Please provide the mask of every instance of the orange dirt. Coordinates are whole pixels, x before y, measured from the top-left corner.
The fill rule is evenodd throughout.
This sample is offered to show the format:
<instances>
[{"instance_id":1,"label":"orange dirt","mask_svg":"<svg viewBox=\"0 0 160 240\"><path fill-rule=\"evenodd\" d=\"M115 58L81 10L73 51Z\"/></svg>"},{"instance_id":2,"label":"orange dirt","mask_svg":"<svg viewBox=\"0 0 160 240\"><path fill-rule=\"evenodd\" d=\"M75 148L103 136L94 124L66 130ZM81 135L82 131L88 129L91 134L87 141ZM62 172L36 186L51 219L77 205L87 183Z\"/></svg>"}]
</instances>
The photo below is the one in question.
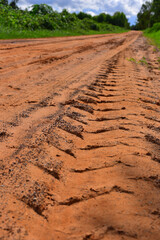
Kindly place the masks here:
<instances>
[{"instance_id":1,"label":"orange dirt","mask_svg":"<svg viewBox=\"0 0 160 240\"><path fill-rule=\"evenodd\" d=\"M0 213L2 221L0 239L11 240L101 240L129 240L133 239L146 240L160 240L160 234L160 113L160 74L158 62L159 52L149 45L140 32L130 32L128 33L92 36L53 38L48 39L0 41L0 160L2 172L1 183L1 206ZM134 59L138 61L143 58L143 62L136 63Z\"/></svg>"}]
</instances>

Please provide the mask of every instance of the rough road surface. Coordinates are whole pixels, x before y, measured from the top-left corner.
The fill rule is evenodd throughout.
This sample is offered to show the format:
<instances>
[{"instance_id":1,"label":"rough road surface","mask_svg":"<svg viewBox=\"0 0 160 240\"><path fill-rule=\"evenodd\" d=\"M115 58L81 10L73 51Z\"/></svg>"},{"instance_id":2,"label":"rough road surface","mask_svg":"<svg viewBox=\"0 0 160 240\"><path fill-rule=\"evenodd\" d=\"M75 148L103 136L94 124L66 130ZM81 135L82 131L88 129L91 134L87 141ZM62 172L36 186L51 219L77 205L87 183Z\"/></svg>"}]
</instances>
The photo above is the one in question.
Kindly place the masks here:
<instances>
[{"instance_id":1,"label":"rough road surface","mask_svg":"<svg viewBox=\"0 0 160 240\"><path fill-rule=\"evenodd\" d=\"M160 91L160 75L158 59L159 53L153 46L149 46L146 40L140 32L131 32L123 34L57 38L30 40L0 41L0 161L2 173L1 178L1 201L0 214L1 220L0 239L5 240L105 240L160 240Z\"/></svg>"}]
</instances>

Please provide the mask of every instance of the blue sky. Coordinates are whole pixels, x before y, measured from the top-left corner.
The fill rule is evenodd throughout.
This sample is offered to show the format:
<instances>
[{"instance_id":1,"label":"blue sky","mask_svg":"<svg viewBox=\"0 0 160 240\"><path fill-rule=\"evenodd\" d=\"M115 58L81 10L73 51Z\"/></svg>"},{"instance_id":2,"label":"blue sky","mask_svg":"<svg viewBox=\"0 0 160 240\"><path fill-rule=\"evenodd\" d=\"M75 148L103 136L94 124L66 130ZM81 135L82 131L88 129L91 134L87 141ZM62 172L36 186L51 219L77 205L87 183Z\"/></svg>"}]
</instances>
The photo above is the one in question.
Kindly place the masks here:
<instances>
[{"instance_id":1,"label":"blue sky","mask_svg":"<svg viewBox=\"0 0 160 240\"><path fill-rule=\"evenodd\" d=\"M114 12L118 11L122 11L125 13L131 24L134 24L136 20L136 16L145 0L94 0L45 0L47 1L39 0L19 0L18 5L20 8L24 9L34 4L39 4L44 3L50 5L55 10L60 11L65 8L70 12L76 12L83 11L89 13L93 15L96 15L102 12L108 13L112 15Z\"/></svg>"}]
</instances>

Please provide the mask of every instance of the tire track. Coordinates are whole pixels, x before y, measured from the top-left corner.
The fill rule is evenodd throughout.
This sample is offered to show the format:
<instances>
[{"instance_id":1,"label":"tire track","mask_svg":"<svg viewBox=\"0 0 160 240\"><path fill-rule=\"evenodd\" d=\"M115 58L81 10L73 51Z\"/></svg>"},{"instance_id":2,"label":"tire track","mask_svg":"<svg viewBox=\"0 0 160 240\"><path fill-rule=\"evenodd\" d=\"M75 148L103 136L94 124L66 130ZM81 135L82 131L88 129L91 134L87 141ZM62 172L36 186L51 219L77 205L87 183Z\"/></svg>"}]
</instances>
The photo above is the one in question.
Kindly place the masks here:
<instances>
[{"instance_id":1,"label":"tire track","mask_svg":"<svg viewBox=\"0 0 160 240\"><path fill-rule=\"evenodd\" d=\"M3 185L7 186L5 192L2 192L3 214L11 219L16 216L16 222L4 220L2 229L7 232L5 239L18 239L20 233L13 230L5 230L8 224L8 229L19 228L24 239L29 239L37 233L34 228L29 230L33 224L41 234L40 239L47 235L50 240L54 234L54 239L114 239L115 235L117 239L159 239L159 201L158 194L160 190L159 183L160 160L159 117L159 99L153 81L155 75L151 80L149 69L145 66L127 61L134 53L137 48L139 51L136 56L146 54L143 48L144 40L141 36L129 47L124 49L105 61L94 79L71 91L68 98L57 100L53 96L43 100L40 109L48 106L48 102L54 102L53 111L49 109L46 115L28 130L21 145L17 147L11 156L5 159L5 164L1 160L3 172ZM18 212L18 207L24 210L26 216L19 219ZM2 131L0 137L3 141L7 136L8 132ZM142 90L146 92L142 98ZM25 228L28 234L23 234ZM7 214L9 207L12 209ZM25 113L30 115L32 111ZM14 200L9 199L13 196ZM9 206L13 204L14 208ZM43 229L38 227L42 225Z\"/></svg>"}]
</instances>

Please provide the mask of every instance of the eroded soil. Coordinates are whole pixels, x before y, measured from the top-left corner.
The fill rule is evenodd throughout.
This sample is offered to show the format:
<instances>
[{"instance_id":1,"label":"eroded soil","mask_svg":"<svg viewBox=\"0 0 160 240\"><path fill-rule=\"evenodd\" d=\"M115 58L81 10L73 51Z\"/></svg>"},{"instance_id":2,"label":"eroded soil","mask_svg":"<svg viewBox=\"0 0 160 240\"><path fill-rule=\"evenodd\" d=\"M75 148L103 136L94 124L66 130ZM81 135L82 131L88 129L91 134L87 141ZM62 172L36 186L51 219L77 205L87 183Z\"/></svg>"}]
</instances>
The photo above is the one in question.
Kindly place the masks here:
<instances>
[{"instance_id":1,"label":"eroded soil","mask_svg":"<svg viewBox=\"0 0 160 240\"><path fill-rule=\"evenodd\" d=\"M154 47L149 45L140 32L130 32L124 34L26 40L0 41L0 161L2 173L1 178L1 201L0 214L1 218L0 239L15 240L123 240L137 239L144 240L160 240L160 108L160 74L158 62L159 53Z\"/></svg>"}]
</instances>

